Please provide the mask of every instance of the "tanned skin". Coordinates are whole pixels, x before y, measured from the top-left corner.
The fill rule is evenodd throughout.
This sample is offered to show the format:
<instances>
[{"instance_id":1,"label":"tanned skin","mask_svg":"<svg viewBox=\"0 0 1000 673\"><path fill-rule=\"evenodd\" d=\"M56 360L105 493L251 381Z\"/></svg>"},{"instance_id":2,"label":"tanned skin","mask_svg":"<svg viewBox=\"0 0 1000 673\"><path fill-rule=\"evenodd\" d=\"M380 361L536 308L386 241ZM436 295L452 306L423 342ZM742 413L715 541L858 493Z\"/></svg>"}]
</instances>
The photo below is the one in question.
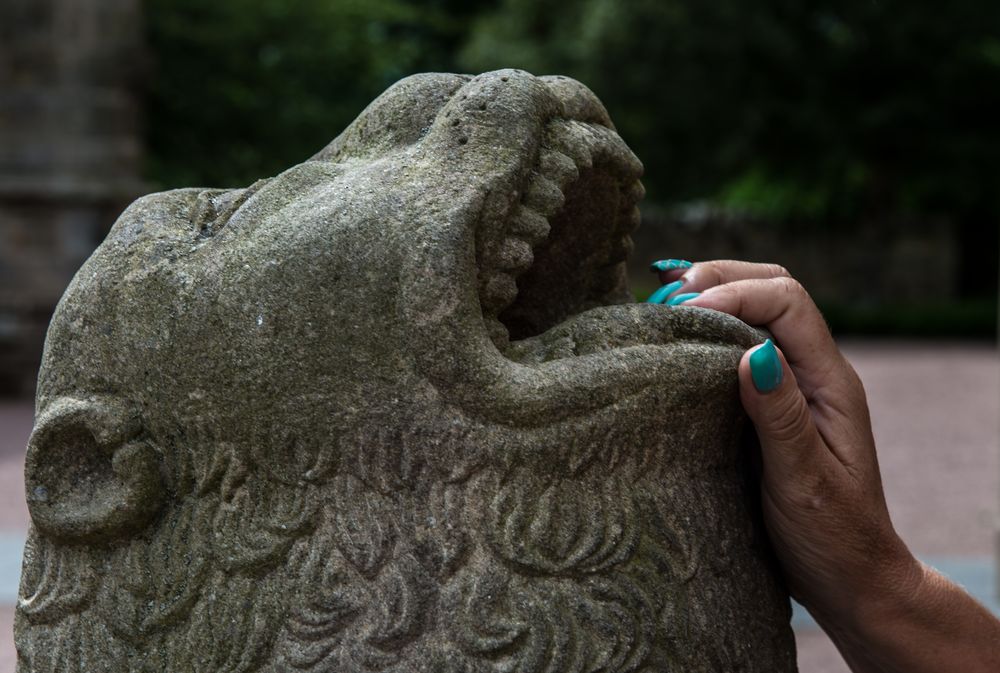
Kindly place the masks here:
<instances>
[{"instance_id":1,"label":"tanned skin","mask_svg":"<svg viewBox=\"0 0 1000 673\"><path fill-rule=\"evenodd\" d=\"M757 429L762 453L761 491L766 525L794 598L804 605L829 635L854 673L994 673L1000 670L1000 622L966 592L915 558L893 528L884 497L865 392L858 376L837 347L818 309L804 288L780 266L723 260L660 272L661 282L684 281L677 293L700 293L683 304L718 310L770 331L779 349L780 383L765 393L757 389L751 377L750 356L756 348L744 354L739 371L742 403Z\"/></svg>"}]
</instances>

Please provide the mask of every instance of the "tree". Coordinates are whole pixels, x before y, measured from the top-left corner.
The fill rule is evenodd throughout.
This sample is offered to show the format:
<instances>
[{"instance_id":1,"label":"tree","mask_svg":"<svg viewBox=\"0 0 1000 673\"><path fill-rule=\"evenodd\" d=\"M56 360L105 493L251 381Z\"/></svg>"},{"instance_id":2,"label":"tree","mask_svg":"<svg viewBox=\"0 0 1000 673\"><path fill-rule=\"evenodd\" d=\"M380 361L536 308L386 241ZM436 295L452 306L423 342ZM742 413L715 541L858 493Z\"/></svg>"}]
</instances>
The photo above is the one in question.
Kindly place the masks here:
<instances>
[{"instance_id":1,"label":"tree","mask_svg":"<svg viewBox=\"0 0 1000 673\"><path fill-rule=\"evenodd\" d=\"M467 15L493 3L440 0L419 3L408 0L265 0L249 3L238 0L148 0L145 18L152 58L147 97L149 177L160 186L241 185L276 172L312 155L343 129L376 96L398 79L418 71L453 69L452 55L463 36Z\"/></svg>"},{"instance_id":2,"label":"tree","mask_svg":"<svg viewBox=\"0 0 1000 673\"><path fill-rule=\"evenodd\" d=\"M929 6L898 0L828 0L820 4L773 0L752 3L735 0L576 0L561 3L505 0L499 8L481 18L460 59L472 71L513 64L537 72L562 72L587 82L608 106L624 138L640 151L647 168L648 199L662 203L707 198L778 223L784 220L843 226L893 217L910 219L915 227L935 217L946 217L961 228L965 292L993 292L996 265L1000 136L1000 3L968 0Z\"/></svg>"}]
</instances>

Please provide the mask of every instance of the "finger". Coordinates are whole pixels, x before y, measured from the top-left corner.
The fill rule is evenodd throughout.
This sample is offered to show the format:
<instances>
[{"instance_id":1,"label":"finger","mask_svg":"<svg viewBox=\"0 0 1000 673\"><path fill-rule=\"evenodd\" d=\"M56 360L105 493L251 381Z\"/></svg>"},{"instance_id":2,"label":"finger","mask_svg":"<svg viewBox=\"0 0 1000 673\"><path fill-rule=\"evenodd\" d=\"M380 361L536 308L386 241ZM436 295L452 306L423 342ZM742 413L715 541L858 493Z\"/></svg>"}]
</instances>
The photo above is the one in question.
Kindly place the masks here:
<instances>
[{"instance_id":1,"label":"finger","mask_svg":"<svg viewBox=\"0 0 1000 673\"><path fill-rule=\"evenodd\" d=\"M789 272L781 265L766 263L754 263L736 260L713 260L694 264L686 270L670 269L660 273L660 279L663 283L679 280L683 280L683 291L686 293L703 291L708 288L739 280L781 277L790 277Z\"/></svg>"},{"instance_id":2,"label":"finger","mask_svg":"<svg viewBox=\"0 0 1000 673\"><path fill-rule=\"evenodd\" d=\"M657 273L661 286L669 284L679 280L680 276L693 266L692 262L682 259L663 259L653 262L650 266L650 271Z\"/></svg>"},{"instance_id":3,"label":"finger","mask_svg":"<svg viewBox=\"0 0 1000 673\"><path fill-rule=\"evenodd\" d=\"M814 424L808 404L797 384L795 376L776 347L769 339L762 345L747 351L742 358L739 369L740 391L743 406L754 424L760 441L763 467L768 479L780 490L785 485L801 493L803 482L810 483L810 476L836 467L837 461L827 448Z\"/></svg>"},{"instance_id":4,"label":"finger","mask_svg":"<svg viewBox=\"0 0 1000 673\"><path fill-rule=\"evenodd\" d=\"M794 369L807 394L844 377L846 364L836 345L822 316L809 295L797 281L787 276L763 279L739 280L710 288L685 302L685 305L709 308L731 314L752 325L764 327L768 329Z\"/></svg>"}]
</instances>

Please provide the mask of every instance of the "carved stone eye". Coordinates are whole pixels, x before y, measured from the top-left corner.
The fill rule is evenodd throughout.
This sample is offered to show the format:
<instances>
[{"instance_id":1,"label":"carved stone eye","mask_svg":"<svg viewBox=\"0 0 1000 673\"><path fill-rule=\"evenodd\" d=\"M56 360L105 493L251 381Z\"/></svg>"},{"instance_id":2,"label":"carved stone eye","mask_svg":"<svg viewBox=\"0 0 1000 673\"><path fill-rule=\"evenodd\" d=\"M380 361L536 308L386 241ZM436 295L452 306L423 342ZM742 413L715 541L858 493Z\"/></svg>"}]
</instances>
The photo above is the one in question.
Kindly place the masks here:
<instances>
[{"instance_id":1,"label":"carved stone eye","mask_svg":"<svg viewBox=\"0 0 1000 673\"><path fill-rule=\"evenodd\" d=\"M28 446L25 469L27 502L33 523L41 533L66 541L102 542L135 533L145 527L163 505L165 496L158 455L154 448L141 438L141 426L136 415L129 413L121 401L106 397L85 399L66 397L51 403L37 421Z\"/></svg>"}]
</instances>

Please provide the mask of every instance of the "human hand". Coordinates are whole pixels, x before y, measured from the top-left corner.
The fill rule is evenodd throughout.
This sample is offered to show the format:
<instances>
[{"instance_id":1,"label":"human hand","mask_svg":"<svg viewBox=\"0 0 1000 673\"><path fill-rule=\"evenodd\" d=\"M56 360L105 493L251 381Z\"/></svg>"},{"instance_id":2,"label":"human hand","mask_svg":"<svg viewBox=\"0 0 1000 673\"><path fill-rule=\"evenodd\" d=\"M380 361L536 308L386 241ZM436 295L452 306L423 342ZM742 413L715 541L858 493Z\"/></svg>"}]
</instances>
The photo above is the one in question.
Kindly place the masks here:
<instances>
[{"instance_id":1,"label":"human hand","mask_svg":"<svg viewBox=\"0 0 1000 673\"><path fill-rule=\"evenodd\" d=\"M778 347L769 341L745 353L739 367L740 393L744 407L757 429L762 455L761 491L765 523L793 596L805 606L830 635L854 673L941 673L957 671L983 673L1000 671L1000 621L959 587L915 559L893 529L885 502L866 399L859 377L839 351L823 319L808 293L781 266L733 261L715 261L691 265L678 259L653 264L665 285L649 299L655 303L683 304L726 312L771 332Z\"/></svg>"},{"instance_id":2,"label":"human hand","mask_svg":"<svg viewBox=\"0 0 1000 673\"><path fill-rule=\"evenodd\" d=\"M843 629L875 618L886 611L884 604L919 579L921 568L892 527L884 497L865 394L859 377L839 351L821 315L806 291L781 266L733 261L713 261L691 265L663 263L660 278L665 285L675 284L669 294L672 303L719 310L770 331L777 346L769 342L745 353L739 367L741 402L758 430L762 454L761 492L765 523L793 596L810 610L819 622L829 629Z\"/></svg>"}]
</instances>

